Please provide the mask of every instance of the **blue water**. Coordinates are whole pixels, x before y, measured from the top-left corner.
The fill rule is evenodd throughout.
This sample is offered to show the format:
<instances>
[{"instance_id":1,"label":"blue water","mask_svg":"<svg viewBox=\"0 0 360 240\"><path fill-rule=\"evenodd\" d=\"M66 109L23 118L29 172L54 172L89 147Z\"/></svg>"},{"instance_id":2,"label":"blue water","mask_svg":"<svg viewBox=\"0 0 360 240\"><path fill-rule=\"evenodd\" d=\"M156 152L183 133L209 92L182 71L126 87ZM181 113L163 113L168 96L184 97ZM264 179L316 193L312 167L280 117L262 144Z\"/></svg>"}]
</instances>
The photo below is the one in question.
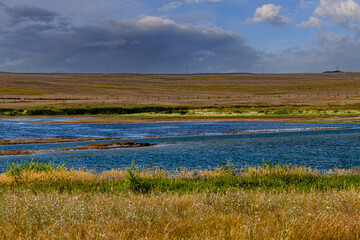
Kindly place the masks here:
<instances>
[{"instance_id":1,"label":"blue water","mask_svg":"<svg viewBox=\"0 0 360 240\"><path fill-rule=\"evenodd\" d=\"M329 123L325 124L297 122L202 122L180 123L146 123L124 124L35 124L39 122L53 122L54 119L22 119L10 120L0 119L0 138L15 138L94 137L137 137L130 141L158 143L158 146L143 148L119 149L88 151L73 151L51 152L39 155L21 156L0 156L0 169L4 169L7 164L15 161L35 159L40 160L54 160L58 162L64 161L68 167L93 169L99 172L110 169L121 169L130 165L133 158L139 165L150 166L156 165L170 169L181 168L205 168L219 166L230 160L236 165L241 166L245 164L254 165L260 164L263 159L277 162L301 164L321 169L329 169L334 167L345 168L360 165L360 124L352 123ZM17 145L0 146L0 150L39 149L47 149L78 146L95 142ZM221 133L249 131L256 131L259 130L293 130L289 132L249 133L229 135L221 135ZM169 137L147 138L145 136L166 135L180 135L182 134L200 134L202 135L183 137L179 136ZM345 129L329 130L328 127L353 127L353 129ZM325 128L321 130L313 130L301 131L305 128L316 128L318 127ZM55 119L57 121L63 121L67 119Z\"/></svg>"}]
</instances>

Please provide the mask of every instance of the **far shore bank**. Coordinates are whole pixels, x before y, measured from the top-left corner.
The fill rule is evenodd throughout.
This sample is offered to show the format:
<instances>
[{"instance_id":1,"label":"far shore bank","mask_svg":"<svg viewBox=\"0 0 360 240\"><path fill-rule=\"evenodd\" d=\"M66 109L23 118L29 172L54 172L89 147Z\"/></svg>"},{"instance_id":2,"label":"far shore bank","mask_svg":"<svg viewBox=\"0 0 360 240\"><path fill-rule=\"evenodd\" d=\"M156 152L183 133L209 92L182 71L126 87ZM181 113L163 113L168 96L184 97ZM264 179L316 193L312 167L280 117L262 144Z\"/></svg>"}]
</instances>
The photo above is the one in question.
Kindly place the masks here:
<instances>
[{"instance_id":1,"label":"far shore bank","mask_svg":"<svg viewBox=\"0 0 360 240\"><path fill-rule=\"evenodd\" d=\"M128 123L147 123L170 122L208 122L237 121L360 121L360 116L341 116L333 117L335 116L325 117L259 117L173 117L160 118L162 117L152 118L126 117L107 115L109 116L99 116L95 115L91 116L53 116L41 115L39 116L0 116L0 119L48 119L66 118L69 120L61 121L56 121L36 122L36 124L98 124L105 124Z\"/></svg>"}]
</instances>

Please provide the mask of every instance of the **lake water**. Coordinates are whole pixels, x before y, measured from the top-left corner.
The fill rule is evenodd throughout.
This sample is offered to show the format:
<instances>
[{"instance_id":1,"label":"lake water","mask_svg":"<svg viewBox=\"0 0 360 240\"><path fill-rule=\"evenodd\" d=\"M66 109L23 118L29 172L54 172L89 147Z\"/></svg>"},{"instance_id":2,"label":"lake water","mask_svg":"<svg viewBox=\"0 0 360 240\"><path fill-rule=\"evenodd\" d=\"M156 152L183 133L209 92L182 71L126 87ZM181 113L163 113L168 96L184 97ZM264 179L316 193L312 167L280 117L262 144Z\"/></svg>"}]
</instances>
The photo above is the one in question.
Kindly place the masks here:
<instances>
[{"instance_id":1,"label":"lake water","mask_svg":"<svg viewBox=\"0 0 360 240\"><path fill-rule=\"evenodd\" d=\"M0 138L8 139L13 138L66 138L73 137L77 138L96 137L135 137L131 141L156 143L160 145L144 148L119 149L88 151L73 151L51 152L38 155L18 156L0 156L0 171L4 169L8 163L30 159L60 162L64 161L68 167L94 169L99 172L110 169L121 169L130 165L133 158L137 164L147 166L160 166L168 169L183 168L205 168L219 166L229 161L238 166L260 164L263 158L268 161L301 164L323 170L335 167L344 168L360 165L360 124L356 123L276 122L201 122L179 123L145 123L123 124L37 124L37 122L52 122L67 120L61 118L51 119L0 119ZM78 146L101 141L91 142L17 145L0 145L0 150L43 149L47 149ZM178 135L178 136L146 138L155 135ZM352 129L326 129L335 127L352 127ZM223 135L228 132L246 132L248 133ZM180 136L184 134L200 134L197 136ZM253 132L260 130L270 130L274 132ZM304 129L322 128L322 130L304 130Z\"/></svg>"}]
</instances>

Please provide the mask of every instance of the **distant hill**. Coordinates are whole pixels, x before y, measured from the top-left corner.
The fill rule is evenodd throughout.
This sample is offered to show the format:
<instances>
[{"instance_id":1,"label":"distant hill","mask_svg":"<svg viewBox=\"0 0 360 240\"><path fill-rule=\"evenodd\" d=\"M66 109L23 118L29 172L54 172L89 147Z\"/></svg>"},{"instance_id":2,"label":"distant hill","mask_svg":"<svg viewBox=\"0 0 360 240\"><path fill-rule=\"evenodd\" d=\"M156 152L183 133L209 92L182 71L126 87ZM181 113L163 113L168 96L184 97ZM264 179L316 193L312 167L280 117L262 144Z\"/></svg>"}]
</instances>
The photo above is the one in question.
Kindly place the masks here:
<instances>
[{"instance_id":1,"label":"distant hill","mask_svg":"<svg viewBox=\"0 0 360 240\"><path fill-rule=\"evenodd\" d=\"M322 73L343 73L343 71L336 70L334 71L325 71Z\"/></svg>"}]
</instances>

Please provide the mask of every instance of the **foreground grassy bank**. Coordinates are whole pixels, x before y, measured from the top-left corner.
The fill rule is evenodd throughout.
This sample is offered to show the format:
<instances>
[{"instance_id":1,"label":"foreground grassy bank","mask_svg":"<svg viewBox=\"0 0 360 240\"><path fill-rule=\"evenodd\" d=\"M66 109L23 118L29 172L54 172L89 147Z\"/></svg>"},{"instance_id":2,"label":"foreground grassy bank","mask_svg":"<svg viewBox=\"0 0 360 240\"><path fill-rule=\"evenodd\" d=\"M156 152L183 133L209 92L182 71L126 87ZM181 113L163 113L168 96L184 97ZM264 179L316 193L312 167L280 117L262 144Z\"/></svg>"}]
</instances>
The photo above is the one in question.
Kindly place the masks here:
<instances>
[{"instance_id":1,"label":"foreground grassy bank","mask_svg":"<svg viewBox=\"0 0 360 240\"><path fill-rule=\"evenodd\" d=\"M255 190L281 192L294 190L307 192L314 191L320 191L360 189L360 168L330 170L324 173L310 168L293 165L270 165L265 163L257 167L245 167L241 169L235 169L229 164L214 169L202 170L182 170L168 171L159 167L145 168L133 165L125 170L110 170L99 174L93 171L83 170L67 169L63 164L55 167L53 163L26 162L9 166L6 172L0 175L0 191L4 192L16 190L30 190L34 192L65 192L70 194L79 192L96 193L126 193L131 192L144 194L166 192L172 193L189 194L197 192L225 192L233 188L238 188L246 190Z\"/></svg>"},{"instance_id":2,"label":"foreground grassy bank","mask_svg":"<svg viewBox=\"0 0 360 240\"><path fill-rule=\"evenodd\" d=\"M257 105L217 106L192 107L186 106L179 107L165 106L144 106L122 107L91 107L57 108L53 107L35 108L0 108L0 116L69 116L104 115L118 115L123 117L136 118L230 118L243 117L247 118L286 117L352 117L360 116L360 104L336 105L327 104L323 105Z\"/></svg>"},{"instance_id":3,"label":"foreground grassy bank","mask_svg":"<svg viewBox=\"0 0 360 240\"><path fill-rule=\"evenodd\" d=\"M125 171L113 170L99 174L82 170L69 170L63 165L36 163L23 163L19 165L9 166L5 173L0 175L0 239L167 239L357 239L360 235L360 169L334 170L322 173L316 170L299 166L284 166L267 164L257 167L249 167L242 169L233 169L230 164L211 170L186 170L169 172L159 168L146 169L133 166Z\"/></svg>"}]
</instances>

